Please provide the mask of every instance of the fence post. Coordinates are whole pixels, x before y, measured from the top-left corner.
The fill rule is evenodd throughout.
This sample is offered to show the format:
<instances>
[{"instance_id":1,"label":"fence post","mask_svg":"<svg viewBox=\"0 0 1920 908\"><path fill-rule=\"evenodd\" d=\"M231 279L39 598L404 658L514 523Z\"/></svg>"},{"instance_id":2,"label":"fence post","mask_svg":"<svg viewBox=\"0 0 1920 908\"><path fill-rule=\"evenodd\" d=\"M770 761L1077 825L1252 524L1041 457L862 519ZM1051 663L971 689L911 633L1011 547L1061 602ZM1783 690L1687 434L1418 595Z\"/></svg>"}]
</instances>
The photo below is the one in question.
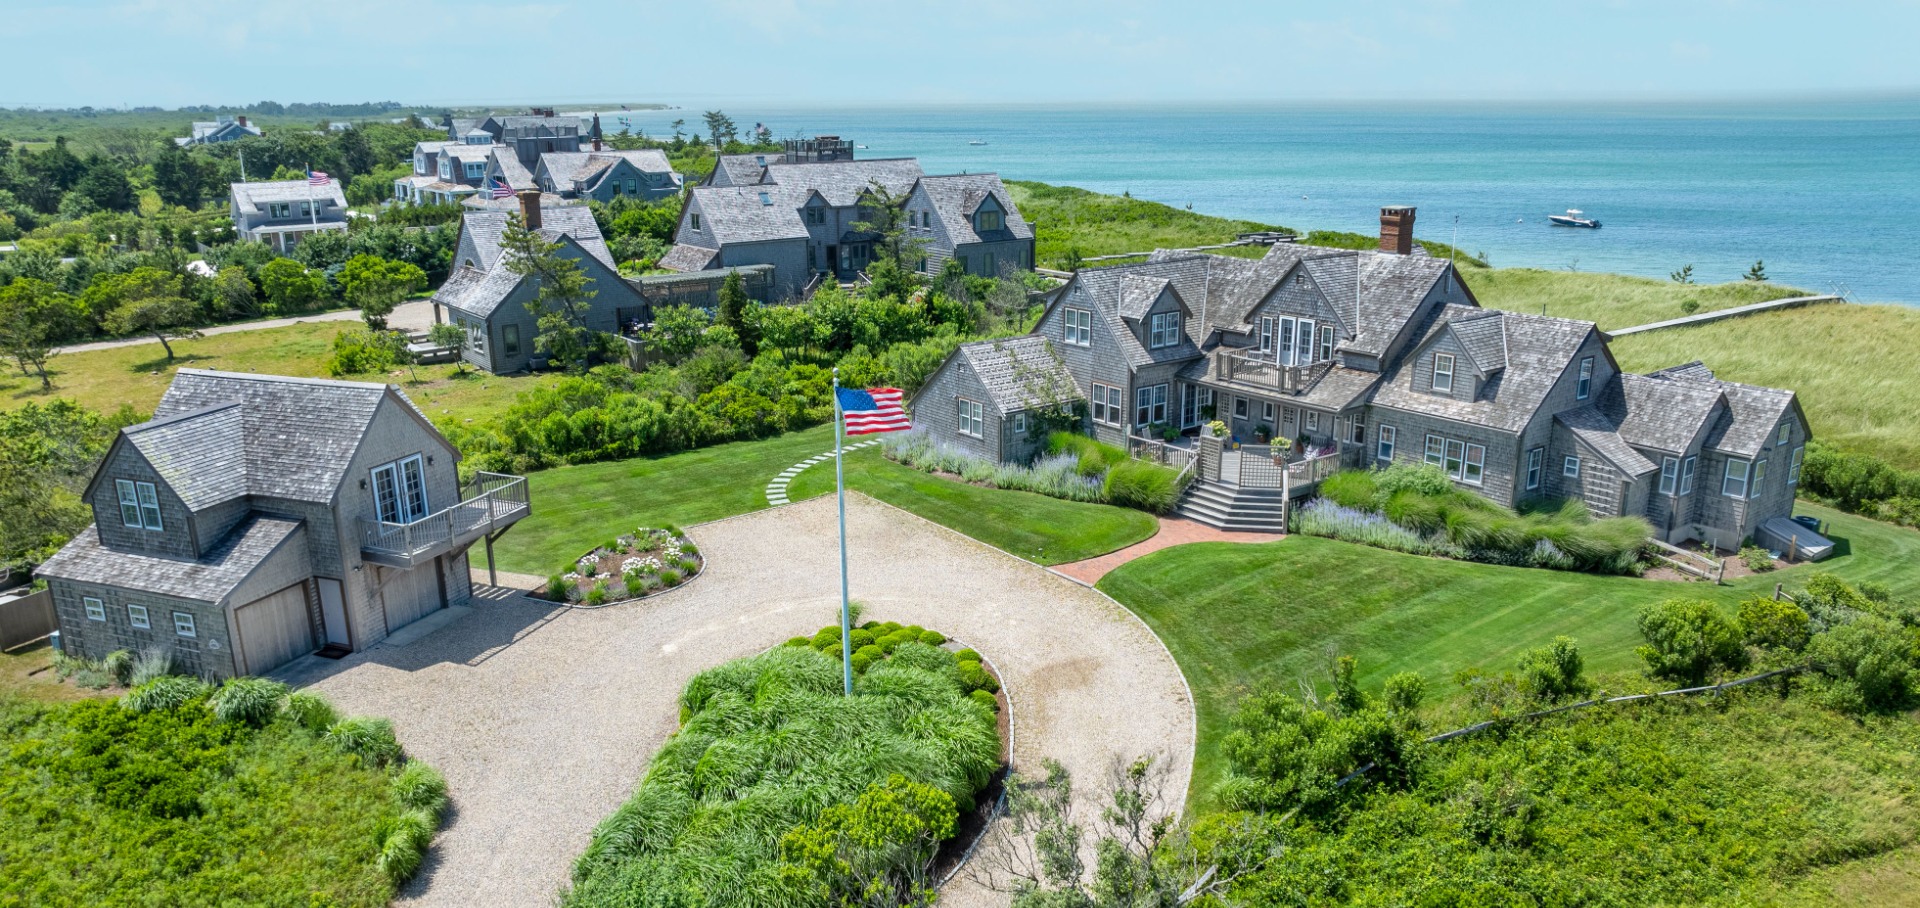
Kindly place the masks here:
<instances>
[{"instance_id":1,"label":"fence post","mask_svg":"<svg viewBox=\"0 0 1920 908\"><path fill-rule=\"evenodd\" d=\"M1783 583L1779 582L1776 582L1775 589L1772 597L1774 601L1778 601L1782 598L1783 590Z\"/></svg>"}]
</instances>

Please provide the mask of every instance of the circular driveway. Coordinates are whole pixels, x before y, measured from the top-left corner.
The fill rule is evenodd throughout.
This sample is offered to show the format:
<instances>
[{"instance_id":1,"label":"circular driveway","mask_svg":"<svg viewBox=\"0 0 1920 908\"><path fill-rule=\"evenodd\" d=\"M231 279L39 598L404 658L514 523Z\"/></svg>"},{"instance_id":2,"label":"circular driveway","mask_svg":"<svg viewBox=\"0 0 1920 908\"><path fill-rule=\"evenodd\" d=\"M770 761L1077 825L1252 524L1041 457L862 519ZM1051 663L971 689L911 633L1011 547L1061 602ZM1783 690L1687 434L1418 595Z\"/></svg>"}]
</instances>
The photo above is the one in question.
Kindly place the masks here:
<instances>
[{"instance_id":1,"label":"circular driveway","mask_svg":"<svg viewBox=\"0 0 1920 908\"><path fill-rule=\"evenodd\" d=\"M403 905L546 905L565 882L597 823L631 795L652 754L677 727L677 694L692 674L838 621L838 557L834 500L825 497L691 528L709 568L685 588L639 603L596 610L563 609L513 596L477 597L472 612L407 646L380 645L337 662L304 659L283 674L328 696L345 713L390 717L408 753L439 768L448 779L453 807L420 875L401 895ZM866 605L864 617L936 628L980 650L999 668L1013 702L1015 768L1037 774L1043 759L1057 759L1073 772L1080 797L1096 793L1113 759L1152 755L1170 767L1171 810L1183 805L1195 740L1192 699L1175 663L1146 625L1106 596L890 506L850 494L848 516L852 597ZM960 874L945 892L951 904L1004 904ZM1090 799L1076 814L1097 817Z\"/></svg>"}]
</instances>

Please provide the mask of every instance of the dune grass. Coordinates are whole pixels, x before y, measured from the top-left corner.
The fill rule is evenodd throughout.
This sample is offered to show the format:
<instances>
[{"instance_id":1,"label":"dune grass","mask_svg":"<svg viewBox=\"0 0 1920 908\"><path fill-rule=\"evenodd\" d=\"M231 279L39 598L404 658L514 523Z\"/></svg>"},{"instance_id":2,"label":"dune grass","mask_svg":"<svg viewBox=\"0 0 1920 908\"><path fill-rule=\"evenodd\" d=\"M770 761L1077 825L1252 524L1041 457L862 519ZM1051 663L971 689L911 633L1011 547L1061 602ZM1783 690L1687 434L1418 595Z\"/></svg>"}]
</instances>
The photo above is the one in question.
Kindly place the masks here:
<instances>
[{"instance_id":1,"label":"dune grass","mask_svg":"<svg viewBox=\"0 0 1920 908\"><path fill-rule=\"evenodd\" d=\"M1510 668L1521 651L1565 634L1577 640L1591 672L1617 672L1636 668L1636 610L1643 604L1677 596L1708 598L1730 606L1751 595L1771 592L1774 582L1796 585L1816 570L1829 570L1853 582L1872 580L1886 584L1899 597L1920 597L1920 533L1802 503L1799 510L1826 519L1842 553L1820 566L1798 566L1733 582L1723 587L1495 566L1400 554L1337 541L1300 536L1258 545L1207 543L1169 548L1129 563L1103 578L1098 586L1147 621L1166 642L1194 690L1200 730L1194 791L1203 797L1221 775L1218 747L1233 705L1252 691L1280 686L1291 690L1298 678L1324 678L1330 651L1357 657L1365 684L1377 687L1390 674L1411 670L1424 676L1434 697L1451 696L1453 674L1469 667Z\"/></svg>"},{"instance_id":2,"label":"dune grass","mask_svg":"<svg viewBox=\"0 0 1920 908\"><path fill-rule=\"evenodd\" d=\"M1462 278L1484 307L1520 312L1546 315L1592 321L1604 329L1615 329L1677 318L1689 314L1683 306L1690 301L1697 304L1696 312L1706 312L1788 297L1810 295L1807 291L1768 282L1737 281L1719 284L1685 284L1620 274L1556 271L1528 268L1488 268L1468 266L1461 268Z\"/></svg>"},{"instance_id":3,"label":"dune grass","mask_svg":"<svg viewBox=\"0 0 1920 908\"><path fill-rule=\"evenodd\" d=\"M1250 221L1214 217L1155 202L1030 181L1006 181L1022 216L1035 228L1037 265L1062 268L1070 249L1086 257L1231 242L1237 233L1286 229Z\"/></svg>"}]
</instances>

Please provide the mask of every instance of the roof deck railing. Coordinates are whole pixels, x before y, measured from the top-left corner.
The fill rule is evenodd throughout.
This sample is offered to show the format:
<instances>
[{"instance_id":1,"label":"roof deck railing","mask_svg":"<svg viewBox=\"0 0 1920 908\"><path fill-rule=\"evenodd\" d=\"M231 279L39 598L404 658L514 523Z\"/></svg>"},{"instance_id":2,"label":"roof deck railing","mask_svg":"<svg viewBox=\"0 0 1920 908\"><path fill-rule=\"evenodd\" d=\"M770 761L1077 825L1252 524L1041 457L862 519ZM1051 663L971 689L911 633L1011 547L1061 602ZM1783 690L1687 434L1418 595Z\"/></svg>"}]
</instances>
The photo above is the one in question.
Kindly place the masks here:
<instances>
[{"instance_id":1,"label":"roof deck railing","mask_svg":"<svg viewBox=\"0 0 1920 908\"><path fill-rule=\"evenodd\" d=\"M504 529L531 512L526 477L482 472L473 479L471 496L454 505L408 523L394 523L362 517L358 518L363 557L367 560L392 566L408 567Z\"/></svg>"}]
</instances>

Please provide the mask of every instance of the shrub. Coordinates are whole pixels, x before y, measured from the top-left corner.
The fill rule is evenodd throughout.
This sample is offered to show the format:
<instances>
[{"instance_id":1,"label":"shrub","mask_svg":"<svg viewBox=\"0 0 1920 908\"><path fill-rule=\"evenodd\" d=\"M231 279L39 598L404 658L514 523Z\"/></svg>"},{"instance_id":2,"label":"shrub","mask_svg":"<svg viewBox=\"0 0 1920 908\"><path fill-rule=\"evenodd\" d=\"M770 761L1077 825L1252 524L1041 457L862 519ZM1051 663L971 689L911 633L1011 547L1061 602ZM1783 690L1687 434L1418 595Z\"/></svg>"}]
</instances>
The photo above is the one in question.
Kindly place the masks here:
<instances>
[{"instance_id":1,"label":"shrub","mask_svg":"<svg viewBox=\"0 0 1920 908\"><path fill-rule=\"evenodd\" d=\"M660 579L664 586L669 587L677 587L684 579L680 572L675 570L664 570L659 574Z\"/></svg>"},{"instance_id":2,"label":"shrub","mask_svg":"<svg viewBox=\"0 0 1920 908\"><path fill-rule=\"evenodd\" d=\"M1323 480L1318 490L1319 495L1344 507L1363 510L1377 510L1379 506L1379 491L1374 472L1362 470L1349 470L1337 473Z\"/></svg>"},{"instance_id":3,"label":"shrub","mask_svg":"<svg viewBox=\"0 0 1920 908\"><path fill-rule=\"evenodd\" d=\"M1089 436L1062 431L1049 434L1046 452L1054 456L1064 455L1073 457L1076 473L1086 477L1096 477L1105 473L1112 467L1130 459L1126 451L1116 446L1105 444Z\"/></svg>"},{"instance_id":4,"label":"shrub","mask_svg":"<svg viewBox=\"0 0 1920 908\"><path fill-rule=\"evenodd\" d=\"M999 682L978 662L958 662L957 673L963 687L969 691L983 690L989 693L997 693L1000 688Z\"/></svg>"},{"instance_id":5,"label":"shrub","mask_svg":"<svg viewBox=\"0 0 1920 908\"><path fill-rule=\"evenodd\" d=\"M417 760L410 761L393 777L391 788L395 797L404 807L423 811L432 816L438 816L447 804L447 787L444 777L430 766Z\"/></svg>"},{"instance_id":6,"label":"shrub","mask_svg":"<svg viewBox=\"0 0 1920 908\"><path fill-rule=\"evenodd\" d=\"M1414 761L1421 744L1419 739L1376 707L1340 717L1282 693L1269 692L1244 699L1229 722L1232 730L1222 741L1221 749L1231 771L1216 792L1225 805L1238 810L1283 811L1298 808L1309 812L1321 810L1343 796L1352 796L1374 786L1337 787L1337 781L1358 767L1374 764L1376 768L1370 778L1377 783L1402 784L1411 779Z\"/></svg>"},{"instance_id":7,"label":"shrub","mask_svg":"<svg viewBox=\"0 0 1920 908\"><path fill-rule=\"evenodd\" d=\"M1675 598L1644 607L1638 618L1639 630L1647 642L1636 650L1646 664L1649 675L1699 687L1715 670L1743 668L1747 661L1735 626L1710 601Z\"/></svg>"},{"instance_id":8,"label":"shrub","mask_svg":"<svg viewBox=\"0 0 1920 908\"><path fill-rule=\"evenodd\" d=\"M326 364L329 374L335 377L388 371L396 364L398 351L404 348L404 339L396 343L394 334L355 328L341 332L332 342L332 352Z\"/></svg>"},{"instance_id":9,"label":"shrub","mask_svg":"<svg viewBox=\"0 0 1920 908\"><path fill-rule=\"evenodd\" d=\"M171 675L166 675L147 682L131 690L125 697L123 703L132 711L138 713L175 709L198 697L203 696L211 690L210 686L198 679Z\"/></svg>"},{"instance_id":10,"label":"shrub","mask_svg":"<svg viewBox=\"0 0 1920 908\"><path fill-rule=\"evenodd\" d=\"M1756 545L1748 545L1742 547L1739 552L1739 557L1749 570L1757 573L1775 570L1776 564L1770 551Z\"/></svg>"},{"instance_id":11,"label":"shrub","mask_svg":"<svg viewBox=\"0 0 1920 908\"><path fill-rule=\"evenodd\" d=\"M1426 687L1426 682L1420 674L1413 672L1400 672L1388 678L1385 684L1384 693L1385 706L1390 710L1397 713L1410 714L1416 712L1423 701Z\"/></svg>"},{"instance_id":12,"label":"shrub","mask_svg":"<svg viewBox=\"0 0 1920 908\"><path fill-rule=\"evenodd\" d=\"M101 670L113 679L115 683L124 686L131 686L135 662L134 658L131 653L125 650L117 650L108 654L101 662Z\"/></svg>"},{"instance_id":13,"label":"shrub","mask_svg":"<svg viewBox=\"0 0 1920 908\"><path fill-rule=\"evenodd\" d=\"M334 723L325 734L325 739L338 750L359 757L363 763L373 766L386 766L402 757L402 750L394 734L391 722L385 719L362 717L349 717Z\"/></svg>"},{"instance_id":14,"label":"shrub","mask_svg":"<svg viewBox=\"0 0 1920 908\"><path fill-rule=\"evenodd\" d=\"M691 576L699 570L700 565L698 561L690 558L682 558L676 562L679 570L684 575Z\"/></svg>"},{"instance_id":15,"label":"shrub","mask_svg":"<svg viewBox=\"0 0 1920 908\"><path fill-rule=\"evenodd\" d=\"M922 630L917 636L919 642L933 646L938 646L944 644L947 639L944 635L936 631L926 630Z\"/></svg>"},{"instance_id":16,"label":"shrub","mask_svg":"<svg viewBox=\"0 0 1920 908\"><path fill-rule=\"evenodd\" d=\"M1793 602L1765 597L1754 597L1740 603L1736 619L1745 644L1763 649L1780 650L1796 653L1807 647L1810 635L1810 619L1806 612Z\"/></svg>"},{"instance_id":17,"label":"shrub","mask_svg":"<svg viewBox=\"0 0 1920 908\"><path fill-rule=\"evenodd\" d=\"M1432 554L1435 550L1431 544L1415 532L1397 524L1379 513L1350 508L1324 498L1316 498L1293 511L1292 531L1306 535L1320 536L1413 554Z\"/></svg>"},{"instance_id":18,"label":"shrub","mask_svg":"<svg viewBox=\"0 0 1920 908\"><path fill-rule=\"evenodd\" d=\"M318 695L305 692L295 692L288 696L285 713L295 724L315 734L323 734L337 722L339 717L331 704Z\"/></svg>"},{"instance_id":19,"label":"shrub","mask_svg":"<svg viewBox=\"0 0 1920 908\"><path fill-rule=\"evenodd\" d=\"M998 700L994 694L984 690L976 689L968 693L968 698L992 711L997 712L999 708Z\"/></svg>"},{"instance_id":20,"label":"shrub","mask_svg":"<svg viewBox=\"0 0 1920 908\"><path fill-rule=\"evenodd\" d=\"M604 580L599 580L587 592L584 597L585 604L592 606L603 605L609 601L611 594L609 584Z\"/></svg>"},{"instance_id":21,"label":"shrub","mask_svg":"<svg viewBox=\"0 0 1920 908\"><path fill-rule=\"evenodd\" d=\"M1401 491L1410 491L1426 497L1442 497L1456 493L1452 480L1441 467L1430 464L1408 464L1396 463L1377 473L1373 476L1378 495L1389 497Z\"/></svg>"},{"instance_id":22,"label":"shrub","mask_svg":"<svg viewBox=\"0 0 1920 908\"><path fill-rule=\"evenodd\" d=\"M1904 709L1920 691L1920 661L1916 660L1914 638L1895 622L1869 615L1848 624L1832 628L1812 638L1807 647L1808 663L1831 682L1827 698L1830 705L1849 711Z\"/></svg>"},{"instance_id":23,"label":"shrub","mask_svg":"<svg viewBox=\"0 0 1920 908\"><path fill-rule=\"evenodd\" d=\"M872 631L864 628L854 628L849 631L848 638L851 645L858 651L872 645L876 638Z\"/></svg>"},{"instance_id":24,"label":"shrub","mask_svg":"<svg viewBox=\"0 0 1920 908\"><path fill-rule=\"evenodd\" d=\"M855 657L864 656L869 662L882 660L888 655L881 647L873 644L869 644L865 646L857 647L854 652Z\"/></svg>"},{"instance_id":25,"label":"shrub","mask_svg":"<svg viewBox=\"0 0 1920 908\"><path fill-rule=\"evenodd\" d=\"M1572 639L1564 636L1555 638L1550 644L1525 651L1520 657L1518 665L1518 685L1522 693L1542 702L1550 703L1586 694L1591 689L1583 676L1584 661Z\"/></svg>"},{"instance_id":26,"label":"shrub","mask_svg":"<svg viewBox=\"0 0 1920 908\"><path fill-rule=\"evenodd\" d=\"M855 673L864 674L875 660L873 656L863 652L856 652L849 660L852 669Z\"/></svg>"},{"instance_id":27,"label":"shrub","mask_svg":"<svg viewBox=\"0 0 1920 908\"><path fill-rule=\"evenodd\" d=\"M267 724L278 714L282 699L287 696L288 688L282 683L260 678L235 678L226 681L210 700L215 716L222 721L251 725L257 727Z\"/></svg>"},{"instance_id":28,"label":"shrub","mask_svg":"<svg viewBox=\"0 0 1920 908\"><path fill-rule=\"evenodd\" d=\"M564 575L556 573L548 578L545 592L546 598L559 602L566 602L571 600L574 589L573 583L567 579Z\"/></svg>"},{"instance_id":29,"label":"shrub","mask_svg":"<svg viewBox=\"0 0 1920 908\"><path fill-rule=\"evenodd\" d=\"M812 641L809 637L803 636L796 636L786 641L785 646L794 647L804 647L811 646Z\"/></svg>"},{"instance_id":30,"label":"shrub","mask_svg":"<svg viewBox=\"0 0 1920 908\"><path fill-rule=\"evenodd\" d=\"M1133 508L1156 514L1170 513L1180 498L1179 471L1167 466L1134 459L1128 459L1111 467L1106 474L1104 491L1108 504Z\"/></svg>"},{"instance_id":31,"label":"shrub","mask_svg":"<svg viewBox=\"0 0 1920 908\"><path fill-rule=\"evenodd\" d=\"M378 866L397 885L411 878L420 866L438 825L437 816L418 809L405 811L382 825L380 832L380 847L377 859Z\"/></svg>"},{"instance_id":32,"label":"shrub","mask_svg":"<svg viewBox=\"0 0 1920 908\"><path fill-rule=\"evenodd\" d=\"M965 648L958 651L953 654L955 660L959 662L982 662L982 656L975 650L971 648Z\"/></svg>"},{"instance_id":33,"label":"shrub","mask_svg":"<svg viewBox=\"0 0 1920 908\"><path fill-rule=\"evenodd\" d=\"M817 649L824 649L838 646L841 642L842 637L840 628L830 626L819 629L812 637L812 646Z\"/></svg>"}]
</instances>

